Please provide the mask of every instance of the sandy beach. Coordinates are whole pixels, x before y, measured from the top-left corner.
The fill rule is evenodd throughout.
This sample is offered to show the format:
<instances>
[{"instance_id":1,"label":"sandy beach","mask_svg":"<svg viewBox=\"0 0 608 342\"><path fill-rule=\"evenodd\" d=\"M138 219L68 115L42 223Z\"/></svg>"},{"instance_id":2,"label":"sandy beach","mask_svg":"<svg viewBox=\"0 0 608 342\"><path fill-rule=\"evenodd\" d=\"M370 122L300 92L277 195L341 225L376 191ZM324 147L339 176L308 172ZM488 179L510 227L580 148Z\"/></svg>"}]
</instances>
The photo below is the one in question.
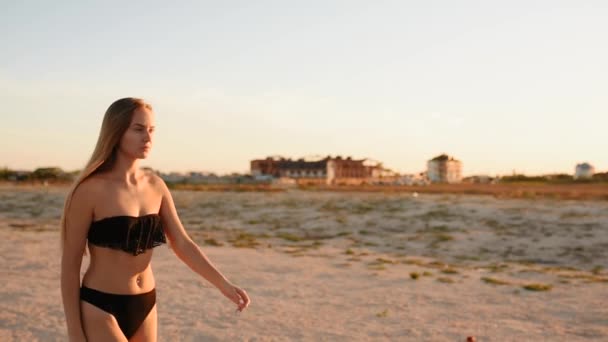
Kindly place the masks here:
<instances>
[{"instance_id":1,"label":"sandy beach","mask_svg":"<svg viewBox=\"0 0 608 342\"><path fill-rule=\"evenodd\" d=\"M537 199L507 199L484 195L332 192L292 191L272 193L172 191L183 224L209 257L230 280L246 289L253 303L244 313L236 314L234 305L180 262L167 245L155 249L153 263L157 286L159 341L359 341L363 340L418 341L465 341L467 336L475 336L478 341L608 341L608 201ZM59 240L58 221L67 187L20 187L0 186L0 273L3 285L0 289L0 341L65 341L66 335L59 286Z\"/></svg>"}]
</instances>

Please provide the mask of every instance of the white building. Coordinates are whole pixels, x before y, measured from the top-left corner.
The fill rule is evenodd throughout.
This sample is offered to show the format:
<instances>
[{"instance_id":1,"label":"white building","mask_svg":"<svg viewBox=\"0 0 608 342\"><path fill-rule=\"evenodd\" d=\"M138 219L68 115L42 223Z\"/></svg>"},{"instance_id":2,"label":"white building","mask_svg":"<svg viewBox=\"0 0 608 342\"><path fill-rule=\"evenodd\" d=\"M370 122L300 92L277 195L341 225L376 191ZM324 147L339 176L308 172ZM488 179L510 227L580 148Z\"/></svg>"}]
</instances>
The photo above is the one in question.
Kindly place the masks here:
<instances>
[{"instance_id":1,"label":"white building","mask_svg":"<svg viewBox=\"0 0 608 342\"><path fill-rule=\"evenodd\" d=\"M427 162L427 177L431 183L460 183L462 179L462 163L459 161L445 154L442 154L432 159Z\"/></svg>"},{"instance_id":2,"label":"white building","mask_svg":"<svg viewBox=\"0 0 608 342\"><path fill-rule=\"evenodd\" d=\"M398 178L397 183L399 185L406 185L410 186L415 185L428 185L429 181L427 177L426 172L419 172L421 173L414 174L410 174L402 175Z\"/></svg>"},{"instance_id":3,"label":"white building","mask_svg":"<svg viewBox=\"0 0 608 342\"><path fill-rule=\"evenodd\" d=\"M576 165L574 177L574 179L590 179L594 175L595 171L594 167L588 163L584 162L586 163L581 163Z\"/></svg>"}]
</instances>

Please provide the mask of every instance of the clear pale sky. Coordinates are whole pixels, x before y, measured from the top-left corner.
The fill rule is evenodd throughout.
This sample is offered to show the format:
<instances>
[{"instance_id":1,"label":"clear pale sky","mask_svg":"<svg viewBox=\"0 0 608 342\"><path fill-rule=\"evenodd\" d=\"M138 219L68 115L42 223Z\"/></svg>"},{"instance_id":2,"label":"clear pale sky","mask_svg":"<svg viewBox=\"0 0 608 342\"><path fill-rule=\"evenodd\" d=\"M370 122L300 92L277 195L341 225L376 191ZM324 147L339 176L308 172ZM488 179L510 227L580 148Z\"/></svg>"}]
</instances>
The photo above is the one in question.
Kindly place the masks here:
<instances>
[{"instance_id":1,"label":"clear pale sky","mask_svg":"<svg viewBox=\"0 0 608 342\"><path fill-rule=\"evenodd\" d=\"M573 172L576 163L588 161L600 172L608 169L606 133L608 129L608 1L434 1L134 1L4 1L0 3L0 167L29 170L39 166L58 166L70 171L82 167L94 148L104 111L116 99L129 96L146 98L155 108L157 131L151 157L141 164L164 172L193 170L223 173L249 171L249 160L274 155L296 158L312 155L337 155L376 159L392 170L404 173L423 172L427 160L444 152L462 161L464 175L489 174Z\"/></svg>"}]
</instances>

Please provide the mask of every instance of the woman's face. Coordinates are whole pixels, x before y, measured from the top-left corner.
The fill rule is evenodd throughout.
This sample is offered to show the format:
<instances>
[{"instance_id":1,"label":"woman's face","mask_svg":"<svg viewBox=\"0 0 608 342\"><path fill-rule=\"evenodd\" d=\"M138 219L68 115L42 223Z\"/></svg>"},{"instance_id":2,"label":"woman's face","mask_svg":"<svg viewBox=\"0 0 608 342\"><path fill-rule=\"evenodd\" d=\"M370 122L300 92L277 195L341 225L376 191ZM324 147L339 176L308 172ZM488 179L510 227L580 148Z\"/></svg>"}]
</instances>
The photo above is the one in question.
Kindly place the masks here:
<instances>
[{"instance_id":1,"label":"woman's face","mask_svg":"<svg viewBox=\"0 0 608 342\"><path fill-rule=\"evenodd\" d=\"M153 135L155 127L154 120L154 115L152 110L143 107L139 107L133 112L133 116L130 125L124 134L120 142L120 151L130 157L139 159L143 159L147 157L151 149L153 140Z\"/></svg>"}]
</instances>

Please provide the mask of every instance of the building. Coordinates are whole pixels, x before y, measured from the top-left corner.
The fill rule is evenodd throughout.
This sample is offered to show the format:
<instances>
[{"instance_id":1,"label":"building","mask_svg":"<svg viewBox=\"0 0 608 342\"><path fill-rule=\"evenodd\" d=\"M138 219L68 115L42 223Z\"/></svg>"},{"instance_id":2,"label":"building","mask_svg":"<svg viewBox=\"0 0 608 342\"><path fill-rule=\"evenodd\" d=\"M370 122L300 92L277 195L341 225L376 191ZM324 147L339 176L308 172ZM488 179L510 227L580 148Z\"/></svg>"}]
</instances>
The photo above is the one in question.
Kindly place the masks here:
<instances>
[{"instance_id":1,"label":"building","mask_svg":"<svg viewBox=\"0 0 608 342\"><path fill-rule=\"evenodd\" d=\"M271 175L276 178L284 177L297 178L325 178L327 168L326 164L329 157L320 160L310 161L301 158L297 160L288 159L281 157L268 157L265 159L252 160L250 163L251 176L256 177Z\"/></svg>"},{"instance_id":2,"label":"building","mask_svg":"<svg viewBox=\"0 0 608 342\"><path fill-rule=\"evenodd\" d=\"M333 158L329 156L324 158L313 160L301 158L296 160L288 159L280 157L270 157L250 161L251 173L254 178L266 177L269 175L278 179L288 178L294 179L297 184L316 184L339 185L357 185L365 183L374 183L385 182L395 176L394 172L383 168L381 163L373 161L369 159L352 159L351 157L343 158L340 156Z\"/></svg>"},{"instance_id":3,"label":"building","mask_svg":"<svg viewBox=\"0 0 608 342\"><path fill-rule=\"evenodd\" d=\"M464 183L477 184L487 184L494 183L496 179L488 175L474 175L468 177L462 178L462 182Z\"/></svg>"},{"instance_id":4,"label":"building","mask_svg":"<svg viewBox=\"0 0 608 342\"><path fill-rule=\"evenodd\" d=\"M420 186L429 184L429 180L428 180L426 172L418 172L420 173L412 174L407 174L399 176L394 184L397 185Z\"/></svg>"},{"instance_id":5,"label":"building","mask_svg":"<svg viewBox=\"0 0 608 342\"><path fill-rule=\"evenodd\" d=\"M588 163L584 162L586 163L581 163L576 165L575 170L574 179L590 179L594 176L595 171L594 167Z\"/></svg>"},{"instance_id":6,"label":"building","mask_svg":"<svg viewBox=\"0 0 608 342\"><path fill-rule=\"evenodd\" d=\"M427 177L431 183L460 183L462 179L462 163L459 161L445 154L442 154L426 162L427 164Z\"/></svg>"},{"instance_id":7,"label":"building","mask_svg":"<svg viewBox=\"0 0 608 342\"><path fill-rule=\"evenodd\" d=\"M327 170L326 185L359 185L365 183L368 178L371 178L373 169L377 166L366 164L366 159L355 160L350 157L343 159L340 155L338 157L329 159L327 163Z\"/></svg>"},{"instance_id":8,"label":"building","mask_svg":"<svg viewBox=\"0 0 608 342\"><path fill-rule=\"evenodd\" d=\"M269 157L262 159L252 160L250 163L251 175L256 179L267 179L269 176L275 178L279 183L314 184L321 184L325 183L327 172L327 162L330 158L329 156L324 158L316 160L310 160L302 158L296 160L288 159L281 157ZM284 179L290 179L294 181L287 181Z\"/></svg>"}]
</instances>

